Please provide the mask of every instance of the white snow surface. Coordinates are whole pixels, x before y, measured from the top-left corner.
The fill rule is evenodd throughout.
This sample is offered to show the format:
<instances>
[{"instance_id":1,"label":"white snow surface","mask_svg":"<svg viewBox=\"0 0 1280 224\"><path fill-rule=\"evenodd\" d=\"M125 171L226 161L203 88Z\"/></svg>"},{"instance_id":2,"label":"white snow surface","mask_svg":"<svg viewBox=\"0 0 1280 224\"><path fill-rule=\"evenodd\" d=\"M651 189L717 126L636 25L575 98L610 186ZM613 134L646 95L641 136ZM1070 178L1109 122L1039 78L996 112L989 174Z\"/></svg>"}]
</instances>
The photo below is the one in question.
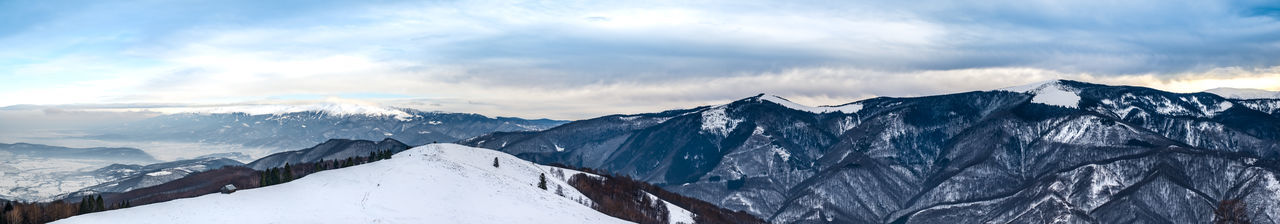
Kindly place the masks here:
<instances>
[{"instance_id":1,"label":"white snow surface","mask_svg":"<svg viewBox=\"0 0 1280 224\"><path fill-rule=\"evenodd\" d=\"M1018 86L1003 88L998 90L1004 91L1029 93L1035 95L1032 100L1033 103L1037 103L1072 108L1077 108L1080 98L1077 91L1061 84L1061 80L1052 80L1054 81L1041 82Z\"/></svg>"},{"instance_id":2,"label":"white snow surface","mask_svg":"<svg viewBox=\"0 0 1280 224\"><path fill-rule=\"evenodd\" d=\"M1227 88L1216 88L1203 91L1204 92L1211 93L1225 98L1236 99L1280 99L1280 92L1257 89L1231 88Z\"/></svg>"},{"instance_id":3,"label":"white snow surface","mask_svg":"<svg viewBox=\"0 0 1280 224\"><path fill-rule=\"evenodd\" d=\"M863 109L863 105L859 103L854 103L837 106L824 106L814 107L798 104L778 96L765 94L759 99L766 101L772 102L794 110L803 111L816 114L831 113L839 112L848 114L852 113L856 113L862 109Z\"/></svg>"},{"instance_id":4,"label":"white snow surface","mask_svg":"<svg viewBox=\"0 0 1280 224\"><path fill-rule=\"evenodd\" d=\"M198 197L71 217L56 223L504 223L628 223L622 220L605 215L575 201L587 199L562 180L552 177L545 167L496 151L451 144L433 144L414 148L396 155L391 159L348 168L319 172L289 183L240 191L230 194L211 194ZM538 175L546 172L549 190L537 189ZM555 195L556 186L564 187L565 196ZM493 158L499 159L500 167L492 167Z\"/></svg>"}]
</instances>

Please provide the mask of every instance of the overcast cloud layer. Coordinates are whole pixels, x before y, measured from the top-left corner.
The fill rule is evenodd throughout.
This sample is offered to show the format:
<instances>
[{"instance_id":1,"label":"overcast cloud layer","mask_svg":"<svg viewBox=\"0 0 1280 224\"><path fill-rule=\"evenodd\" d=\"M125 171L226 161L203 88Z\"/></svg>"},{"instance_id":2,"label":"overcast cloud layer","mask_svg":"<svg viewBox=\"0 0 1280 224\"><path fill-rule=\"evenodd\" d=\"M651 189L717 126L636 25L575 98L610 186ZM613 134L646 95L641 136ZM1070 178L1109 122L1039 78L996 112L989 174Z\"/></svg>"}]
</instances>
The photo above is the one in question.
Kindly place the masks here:
<instances>
[{"instance_id":1,"label":"overcast cloud layer","mask_svg":"<svg viewBox=\"0 0 1280 224\"><path fill-rule=\"evenodd\" d=\"M980 1L974 3L874 1L841 3L792 1L765 3L747 1L651 2L541 1L517 2L453 1L410 2L390 1L18 1L0 1L0 106L20 104L202 104L323 99L337 97L432 110L481 113L486 115L579 119L608 114L647 112L725 102L764 92L812 105L839 104L875 96L914 96L989 89L1057 78L1112 84L1139 85L1184 92L1220 87L1280 89L1280 3L1269 1Z\"/></svg>"}]
</instances>

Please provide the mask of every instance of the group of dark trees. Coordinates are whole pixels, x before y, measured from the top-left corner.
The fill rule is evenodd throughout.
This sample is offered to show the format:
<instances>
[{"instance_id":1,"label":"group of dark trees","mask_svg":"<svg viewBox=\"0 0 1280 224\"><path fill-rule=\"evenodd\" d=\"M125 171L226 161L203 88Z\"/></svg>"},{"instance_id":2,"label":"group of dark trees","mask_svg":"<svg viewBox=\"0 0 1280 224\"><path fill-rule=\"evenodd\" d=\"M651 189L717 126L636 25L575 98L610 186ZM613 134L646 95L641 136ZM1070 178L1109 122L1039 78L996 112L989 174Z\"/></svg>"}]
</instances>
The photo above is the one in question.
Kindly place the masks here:
<instances>
[{"instance_id":1,"label":"group of dark trees","mask_svg":"<svg viewBox=\"0 0 1280 224\"><path fill-rule=\"evenodd\" d=\"M293 168L294 167L287 163L283 167L271 168L260 172L259 177L259 182L258 186L268 186L292 181L294 179L293 172L294 174Z\"/></svg>"},{"instance_id":2,"label":"group of dark trees","mask_svg":"<svg viewBox=\"0 0 1280 224\"><path fill-rule=\"evenodd\" d=\"M79 207L78 214L86 214L96 212L105 211L111 209L127 208L132 206L130 200L122 200L113 204L109 207L105 205L105 201L101 195L89 195L81 198L80 202L77 203Z\"/></svg>"},{"instance_id":3,"label":"group of dark trees","mask_svg":"<svg viewBox=\"0 0 1280 224\"><path fill-rule=\"evenodd\" d=\"M370 162L378 161L381 160L390 159L394 154L395 153L389 150L384 150L382 151L378 151L370 152L370 155L366 158L370 158Z\"/></svg>"},{"instance_id":4,"label":"group of dark trees","mask_svg":"<svg viewBox=\"0 0 1280 224\"><path fill-rule=\"evenodd\" d=\"M106 211L106 207L101 196L102 195L91 195L82 197L79 203L79 211L78 209L79 214L84 214L102 211Z\"/></svg>"},{"instance_id":5,"label":"group of dark trees","mask_svg":"<svg viewBox=\"0 0 1280 224\"><path fill-rule=\"evenodd\" d=\"M55 202L36 203L5 202L3 210L0 210L0 224L37 224L50 222L79 214L76 209L77 205L60 201L53 201Z\"/></svg>"},{"instance_id":6,"label":"group of dark trees","mask_svg":"<svg viewBox=\"0 0 1280 224\"><path fill-rule=\"evenodd\" d=\"M1223 200L1219 202L1217 207L1214 212L1214 224L1250 224L1251 222L1249 218L1246 205L1244 201L1237 199L1230 199L1228 200Z\"/></svg>"},{"instance_id":7,"label":"group of dark trees","mask_svg":"<svg viewBox=\"0 0 1280 224\"><path fill-rule=\"evenodd\" d=\"M282 167L273 168L265 170L259 172L259 182L258 186L267 186L289 182L298 178L317 172L326 170L343 168L382 160L389 159L394 155L394 151L384 150L382 151L373 151L366 157L349 157L345 159L331 160L324 160L317 162L310 163L292 164L287 163Z\"/></svg>"},{"instance_id":8,"label":"group of dark trees","mask_svg":"<svg viewBox=\"0 0 1280 224\"><path fill-rule=\"evenodd\" d=\"M667 224L670 211L662 201L654 200L645 193L639 186L632 185L636 182L619 181L615 178L595 178L580 174L570 178L569 184L576 188L595 203L593 209L614 217L643 224Z\"/></svg>"},{"instance_id":9,"label":"group of dark trees","mask_svg":"<svg viewBox=\"0 0 1280 224\"><path fill-rule=\"evenodd\" d=\"M678 206L692 212L696 223L757 223L762 224L767 222L745 212L728 210L698 199L683 196L644 182L635 180L628 176L614 176L588 168L577 168L566 166L562 164L550 164L554 166L577 170L589 173L598 174L599 178L589 176L585 174L577 174L569 178L569 184L595 202L593 209L611 216L638 223L668 223L669 212L662 201ZM645 194L646 192L662 200L652 200Z\"/></svg>"},{"instance_id":10,"label":"group of dark trees","mask_svg":"<svg viewBox=\"0 0 1280 224\"><path fill-rule=\"evenodd\" d=\"M382 160L389 159L394 155L395 151L385 150L383 151L378 151L370 152L369 156L365 157L349 157L345 159L333 160L325 160L312 164L314 170L319 171L331 169L335 169L348 167Z\"/></svg>"}]
</instances>

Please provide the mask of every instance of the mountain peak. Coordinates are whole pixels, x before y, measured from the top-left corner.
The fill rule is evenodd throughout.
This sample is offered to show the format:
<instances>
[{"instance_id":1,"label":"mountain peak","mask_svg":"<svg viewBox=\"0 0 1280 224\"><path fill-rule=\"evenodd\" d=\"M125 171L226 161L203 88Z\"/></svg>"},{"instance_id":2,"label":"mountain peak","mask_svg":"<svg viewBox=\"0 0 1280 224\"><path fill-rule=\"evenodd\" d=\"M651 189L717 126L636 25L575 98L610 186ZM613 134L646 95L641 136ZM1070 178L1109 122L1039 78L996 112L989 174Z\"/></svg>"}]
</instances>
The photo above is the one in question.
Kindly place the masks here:
<instances>
[{"instance_id":1,"label":"mountain peak","mask_svg":"<svg viewBox=\"0 0 1280 224\"><path fill-rule=\"evenodd\" d=\"M1034 91L1040 90L1047 86L1058 84L1062 84L1070 81L1071 80L1059 79L1051 79L1053 80L1048 80L1036 82L1015 86L1013 86L997 89L997 91L1002 91L1017 92L1028 93Z\"/></svg>"},{"instance_id":2,"label":"mountain peak","mask_svg":"<svg viewBox=\"0 0 1280 224\"><path fill-rule=\"evenodd\" d=\"M835 106L809 106L797 103L776 95L762 93L754 97L748 98L756 100L758 102L770 102L776 104L795 110L818 114L839 112L842 113L856 113L862 109L863 105L856 103L851 103Z\"/></svg>"},{"instance_id":3,"label":"mountain peak","mask_svg":"<svg viewBox=\"0 0 1280 224\"><path fill-rule=\"evenodd\" d=\"M1081 82L1059 79L1051 80L998 89L997 91L1004 91L1026 93L1035 95L1032 100L1033 103L1037 103L1072 108L1076 108L1081 98L1079 95L1079 88L1074 85Z\"/></svg>"}]
</instances>

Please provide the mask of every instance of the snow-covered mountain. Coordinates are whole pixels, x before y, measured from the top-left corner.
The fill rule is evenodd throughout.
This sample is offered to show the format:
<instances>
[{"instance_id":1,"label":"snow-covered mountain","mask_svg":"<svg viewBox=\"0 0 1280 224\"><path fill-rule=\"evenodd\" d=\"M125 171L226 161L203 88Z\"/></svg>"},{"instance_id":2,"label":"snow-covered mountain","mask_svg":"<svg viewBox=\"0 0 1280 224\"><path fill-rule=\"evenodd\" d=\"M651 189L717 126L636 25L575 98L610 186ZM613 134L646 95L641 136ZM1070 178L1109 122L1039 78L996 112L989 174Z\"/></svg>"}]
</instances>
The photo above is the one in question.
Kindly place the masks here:
<instances>
[{"instance_id":1,"label":"snow-covered mountain","mask_svg":"<svg viewBox=\"0 0 1280 224\"><path fill-rule=\"evenodd\" d=\"M807 107L765 93L726 104L648 114L615 115L573 122L539 132L502 132L466 140L462 144L499 150L540 163L564 163L628 175L729 209L744 210L775 223L937 223L1012 222L1024 223L1073 222L1131 223L1138 222L1210 223L1218 206L1238 204L1255 223L1274 223L1280 216L1280 100L1236 100L1208 93L1173 93L1142 87L1098 85L1062 79L1026 86L934 96L903 98L879 97L831 107Z\"/></svg>"},{"instance_id":2,"label":"snow-covered mountain","mask_svg":"<svg viewBox=\"0 0 1280 224\"><path fill-rule=\"evenodd\" d=\"M240 191L230 194L216 194L72 217L56 223L628 223L600 213L580 203L585 197L560 179L547 178L548 189L562 188L564 196L536 187L540 174L549 174L550 168L519 159L499 152L450 144L432 144L411 149L395 155L392 159L346 168L316 173L288 183ZM500 167L491 166L495 158L501 163Z\"/></svg>"},{"instance_id":3,"label":"snow-covered mountain","mask_svg":"<svg viewBox=\"0 0 1280 224\"><path fill-rule=\"evenodd\" d=\"M528 131L541 130L565 123L561 121L543 119L529 120L518 118L499 117L493 118L477 114L430 112L411 109L375 107L362 105L326 104L296 106L274 105L264 105L249 107L225 107L165 110L173 113L112 127L89 131L94 139L124 141L163 141L226 144L283 149L296 149L309 147L331 139L348 139L379 140L393 137L410 145L419 145L437 142L453 142L496 131Z\"/></svg>"},{"instance_id":4,"label":"snow-covered mountain","mask_svg":"<svg viewBox=\"0 0 1280 224\"><path fill-rule=\"evenodd\" d=\"M1280 92L1257 89L1226 88L1214 88L1216 89L1205 90L1204 92L1212 93L1230 99L1241 99L1245 100L1250 99L1280 99Z\"/></svg>"},{"instance_id":5,"label":"snow-covered mountain","mask_svg":"<svg viewBox=\"0 0 1280 224\"><path fill-rule=\"evenodd\" d=\"M281 115L302 112L317 112L335 116L380 116L391 117L403 120L408 120L415 116L399 109L365 104L354 103L326 102L327 103L305 104L300 104L296 105L284 104L246 105L222 106L198 107L161 108L158 110L170 113L222 114L237 113L242 113L252 115Z\"/></svg>"}]
</instances>

